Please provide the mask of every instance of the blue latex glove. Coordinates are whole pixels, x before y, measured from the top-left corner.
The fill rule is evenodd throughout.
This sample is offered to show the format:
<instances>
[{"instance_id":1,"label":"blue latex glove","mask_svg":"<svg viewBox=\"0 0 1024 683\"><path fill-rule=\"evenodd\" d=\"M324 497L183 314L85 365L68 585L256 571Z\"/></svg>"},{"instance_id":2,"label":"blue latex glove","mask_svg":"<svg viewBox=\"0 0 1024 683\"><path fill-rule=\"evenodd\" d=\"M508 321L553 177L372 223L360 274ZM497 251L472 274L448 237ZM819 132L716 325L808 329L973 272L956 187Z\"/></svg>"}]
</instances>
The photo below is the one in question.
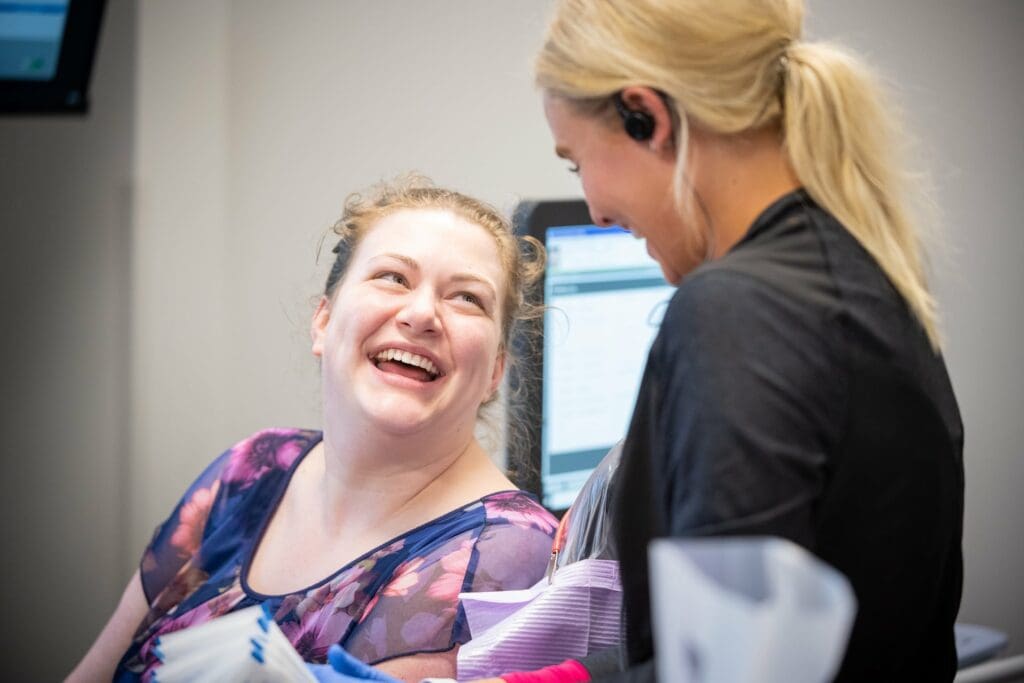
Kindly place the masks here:
<instances>
[{"instance_id":1,"label":"blue latex glove","mask_svg":"<svg viewBox=\"0 0 1024 683\"><path fill-rule=\"evenodd\" d=\"M357 683L361 681L376 681L380 683L402 683L396 679L364 663L351 655L337 644L330 646L327 654L328 664L307 664L307 668L320 683Z\"/></svg>"}]
</instances>

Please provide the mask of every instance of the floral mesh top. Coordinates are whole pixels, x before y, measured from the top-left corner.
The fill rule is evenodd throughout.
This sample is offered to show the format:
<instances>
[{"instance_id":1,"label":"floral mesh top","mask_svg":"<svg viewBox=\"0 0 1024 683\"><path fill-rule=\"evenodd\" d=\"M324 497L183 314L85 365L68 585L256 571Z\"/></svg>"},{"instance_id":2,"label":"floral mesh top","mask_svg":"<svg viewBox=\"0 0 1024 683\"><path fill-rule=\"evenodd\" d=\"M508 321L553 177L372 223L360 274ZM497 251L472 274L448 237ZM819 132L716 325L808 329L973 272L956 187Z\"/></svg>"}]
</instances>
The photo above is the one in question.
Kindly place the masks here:
<instances>
[{"instance_id":1,"label":"floral mesh top","mask_svg":"<svg viewBox=\"0 0 1024 683\"><path fill-rule=\"evenodd\" d=\"M470 640L465 616L457 596L460 592L518 589L532 586L545 572L556 521L533 497L520 491L496 492L426 523L361 556L319 582L299 592L282 595L262 595L249 588L245 579L251 557L299 462L321 439L321 432L287 429L261 431L220 455L190 487L167 520L157 528L140 564L140 577L150 609L118 667L115 681L147 680L158 662L153 651L156 637L213 619L223 614L266 602L284 633L307 662L324 662L329 645L338 643L369 664L416 653L445 651Z\"/></svg>"}]
</instances>

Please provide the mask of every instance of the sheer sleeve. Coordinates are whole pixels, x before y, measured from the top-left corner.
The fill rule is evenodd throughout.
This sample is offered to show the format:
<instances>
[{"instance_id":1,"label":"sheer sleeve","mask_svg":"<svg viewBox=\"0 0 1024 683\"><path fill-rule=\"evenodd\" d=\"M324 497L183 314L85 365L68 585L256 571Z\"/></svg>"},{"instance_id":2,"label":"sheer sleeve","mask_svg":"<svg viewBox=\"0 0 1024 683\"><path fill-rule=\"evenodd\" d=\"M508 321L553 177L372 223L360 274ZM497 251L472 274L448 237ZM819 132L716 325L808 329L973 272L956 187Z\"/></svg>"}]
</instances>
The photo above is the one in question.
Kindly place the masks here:
<instances>
[{"instance_id":1,"label":"sheer sleeve","mask_svg":"<svg viewBox=\"0 0 1024 683\"><path fill-rule=\"evenodd\" d=\"M547 515L519 523L500 520L496 523L491 523L481 534L478 540L474 563L467 576L464 592L511 590L527 588L535 584L544 574L551 554L553 535L557 525L553 517Z\"/></svg>"},{"instance_id":2,"label":"sheer sleeve","mask_svg":"<svg viewBox=\"0 0 1024 683\"><path fill-rule=\"evenodd\" d=\"M152 605L180 571L185 564L195 556L207 531L208 522L217 501L221 486L221 475L233 451L229 450L218 456L187 489L167 519L158 526L144 552L140 564L140 576L144 593L148 603Z\"/></svg>"},{"instance_id":3,"label":"sheer sleeve","mask_svg":"<svg viewBox=\"0 0 1024 683\"><path fill-rule=\"evenodd\" d=\"M470 635L459 597L461 592L522 589L532 585L543 576L551 550L555 519L524 494L516 492L515 496L528 500L533 510L509 509L509 516L500 516L504 508L518 504L512 499L488 499L483 503L486 517L482 526L466 531L419 555L413 554L399 566L377 593L345 644L346 650L367 662L376 663L397 657L429 652L447 651L469 640Z\"/></svg>"}]
</instances>

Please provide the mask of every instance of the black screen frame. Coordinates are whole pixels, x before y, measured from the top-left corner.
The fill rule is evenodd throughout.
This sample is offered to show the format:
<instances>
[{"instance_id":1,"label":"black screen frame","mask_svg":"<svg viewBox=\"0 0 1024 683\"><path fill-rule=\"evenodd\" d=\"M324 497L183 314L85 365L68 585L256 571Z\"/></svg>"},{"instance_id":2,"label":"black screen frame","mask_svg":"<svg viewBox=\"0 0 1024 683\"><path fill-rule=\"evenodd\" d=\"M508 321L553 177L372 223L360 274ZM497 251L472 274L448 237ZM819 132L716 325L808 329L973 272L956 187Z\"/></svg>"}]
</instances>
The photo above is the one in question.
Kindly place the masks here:
<instances>
[{"instance_id":1,"label":"black screen frame","mask_svg":"<svg viewBox=\"0 0 1024 683\"><path fill-rule=\"evenodd\" d=\"M507 413L509 424L524 424L523 435L528 437L528 443L517 446L526 457L526 466L518 484L533 494L543 503L541 472L541 440L543 401L543 348L544 320L540 317L523 325L511 341L518 365L513 379L513 393L518 399L508 404ZM547 228L560 226L589 225L593 223L585 201L581 199L521 201L513 213L513 228L518 236L532 236L546 246ZM544 304L544 283L541 279L528 295L532 302ZM558 517L568 508L547 508Z\"/></svg>"},{"instance_id":2,"label":"black screen frame","mask_svg":"<svg viewBox=\"0 0 1024 683\"><path fill-rule=\"evenodd\" d=\"M89 87L106 0L70 0L56 71L53 78L45 81L0 78L0 114L13 115L38 114L86 114L89 107Z\"/></svg>"}]
</instances>

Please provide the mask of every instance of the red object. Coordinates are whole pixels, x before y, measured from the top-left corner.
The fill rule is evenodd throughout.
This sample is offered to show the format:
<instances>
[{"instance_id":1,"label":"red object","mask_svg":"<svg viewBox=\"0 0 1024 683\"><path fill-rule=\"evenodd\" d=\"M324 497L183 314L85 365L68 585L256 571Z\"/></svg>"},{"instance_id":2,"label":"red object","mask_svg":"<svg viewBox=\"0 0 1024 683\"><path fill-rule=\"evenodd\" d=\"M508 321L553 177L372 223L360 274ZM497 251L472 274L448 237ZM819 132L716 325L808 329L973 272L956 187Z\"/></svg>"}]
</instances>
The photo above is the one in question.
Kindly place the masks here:
<instances>
[{"instance_id":1,"label":"red object","mask_svg":"<svg viewBox=\"0 0 1024 683\"><path fill-rule=\"evenodd\" d=\"M559 554L563 547L567 536L569 518L572 511L571 509L565 512L557 528L552 547L552 551L546 572L548 582L550 583L556 567Z\"/></svg>"},{"instance_id":2,"label":"red object","mask_svg":"<svg viewBox=\"0 0 1024 683\"><path fill-rule=\"evenodd\" d=\"M507 683L585 683L591 681L590 673L579 661L568 659L559 664L550 666L538 670L525 672L514 672L503 674L499 677Z\"/></svg>"}]
</instances>

